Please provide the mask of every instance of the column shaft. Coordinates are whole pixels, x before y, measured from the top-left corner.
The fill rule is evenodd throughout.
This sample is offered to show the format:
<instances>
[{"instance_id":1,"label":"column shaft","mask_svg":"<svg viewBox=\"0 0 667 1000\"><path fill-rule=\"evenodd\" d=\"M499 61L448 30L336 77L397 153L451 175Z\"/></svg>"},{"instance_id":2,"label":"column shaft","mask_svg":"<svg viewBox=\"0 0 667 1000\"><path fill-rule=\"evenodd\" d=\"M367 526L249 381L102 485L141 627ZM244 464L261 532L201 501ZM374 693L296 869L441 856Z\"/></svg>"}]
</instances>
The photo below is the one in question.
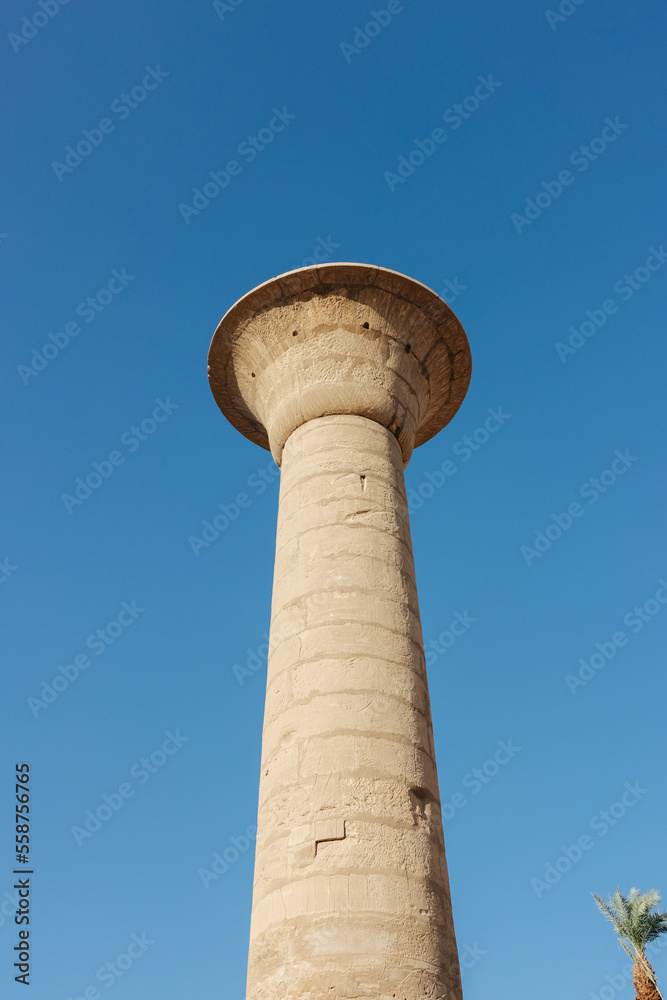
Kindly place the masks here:
<instances>
[{"instance_id":1,"label":"column shaft","mask_svg":"<svg viewBox=\"0 0 667 1000\"><path fill-rule=\"evenodd\" d=\"M283 451L264 730L247 997L255 1000L460 1000L460 981L446 865L426 674L400 447L393 433L371 419L354 415L329 415L307 421L289 435Z\"/></svg>"}]
</instances>

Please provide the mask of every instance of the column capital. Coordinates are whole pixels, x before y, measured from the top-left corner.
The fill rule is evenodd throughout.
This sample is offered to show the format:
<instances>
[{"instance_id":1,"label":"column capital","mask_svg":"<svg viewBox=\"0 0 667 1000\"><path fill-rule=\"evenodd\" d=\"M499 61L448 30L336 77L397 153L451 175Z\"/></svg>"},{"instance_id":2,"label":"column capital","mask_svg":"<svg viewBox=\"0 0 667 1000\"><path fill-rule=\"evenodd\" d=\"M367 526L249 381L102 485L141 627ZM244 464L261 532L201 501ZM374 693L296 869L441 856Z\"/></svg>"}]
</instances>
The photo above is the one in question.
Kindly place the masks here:
<instances>
[{"instance_id":1,"label":"column capital","mask_svg":"<svg viewBox=\"0 0 667 1000\"><path fill-rule=\"evenodd\" d=\"M267 281L243 296L224 316L214 334L209 353L209 381L217 404L234 427L255 443L270 450L279 465L285 441L298 426L314 418L334 414L353 414L368 417L388 428L398 439L406 465L414 447L427 441L451 420L464 398L471 376L470 348L461 324L446 303L427 287L403 274L375 266L351 263L336 263L294 270Z\"/></svg>"}]
</instances>

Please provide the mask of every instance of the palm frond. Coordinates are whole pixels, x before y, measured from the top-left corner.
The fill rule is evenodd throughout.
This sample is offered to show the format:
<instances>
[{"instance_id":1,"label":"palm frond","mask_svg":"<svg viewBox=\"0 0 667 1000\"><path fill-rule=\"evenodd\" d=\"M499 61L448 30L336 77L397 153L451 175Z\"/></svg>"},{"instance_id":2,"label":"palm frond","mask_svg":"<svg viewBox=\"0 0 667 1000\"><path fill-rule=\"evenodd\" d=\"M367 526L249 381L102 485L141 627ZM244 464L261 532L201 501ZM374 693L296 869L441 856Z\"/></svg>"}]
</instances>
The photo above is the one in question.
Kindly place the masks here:
<instances>
[{"instance_id":1,"label":"palm frond","mask_svg":"<svg viewBox=\"0 0 667 1000\"><path fill-rule=\"evenodd\" d=\"M603 914L612 924L618 935L627 939L635 949L643 950L645 946L655 940L662 934L667 932L667 911L654 911L660 901L660 894L655 888L643 893L638 888L632 888L626 898L617 886L616 892L606 901L595 894L592 894L598 907Z\"/></svg>"},{"instance_id":2,"label":"palm frond","mask_svg":"<svg viewBox=\"0 0 667 1000\"><path fill-rule=\"evenodd\" d=\"M620 932L620 925L616 910L616 908L611 905L611 900L609 903L601 897L592 892L594 900L602 913L612 924L617 931Z\"/></svg>"},{"instance_id":3,"label":"palm frond","mask_svg":"<svg viewBox=\"0 0 667 1000\"><path fill-rule=\"evenodd\" d=\"M593 893L593 897L602 914L612 923L620 944L633 961L641 966L657 989L657 982L644 954L645 947L667 932L667 911L656 910L661 898L658 890L652 889L642 893L639 889L632 887L626 898L618 888L607 901Z\"/></svg>"}]
</instances>

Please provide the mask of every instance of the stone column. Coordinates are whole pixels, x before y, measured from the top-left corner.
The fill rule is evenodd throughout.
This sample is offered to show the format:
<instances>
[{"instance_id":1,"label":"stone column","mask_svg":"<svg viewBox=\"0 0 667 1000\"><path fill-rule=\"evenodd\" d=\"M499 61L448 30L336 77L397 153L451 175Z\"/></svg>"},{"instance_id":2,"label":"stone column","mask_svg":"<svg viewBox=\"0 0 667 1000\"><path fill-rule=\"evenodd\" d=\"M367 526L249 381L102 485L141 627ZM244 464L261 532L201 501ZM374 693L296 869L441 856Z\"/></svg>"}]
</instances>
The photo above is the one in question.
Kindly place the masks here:
<instances>
[{"instance_id":1,"label":"stone column","mask_svg":"<svg viewBox=\"0 0 667 1000\"><path fill-rule=\"evenodd\" d=\"M282 468L261 771L247 998L255 1000L461 1000L461 989L444 845L429 700L403 472L415 444L425 442L451 419L464 397L470 377L470 355L465 333L449 308L433 292L401 274L365 265L337 264L293 271L256 288L231 308L216 331L208 360L214 398L230 421L251 440L270 449Z\"/></svg>"}]
</instances>

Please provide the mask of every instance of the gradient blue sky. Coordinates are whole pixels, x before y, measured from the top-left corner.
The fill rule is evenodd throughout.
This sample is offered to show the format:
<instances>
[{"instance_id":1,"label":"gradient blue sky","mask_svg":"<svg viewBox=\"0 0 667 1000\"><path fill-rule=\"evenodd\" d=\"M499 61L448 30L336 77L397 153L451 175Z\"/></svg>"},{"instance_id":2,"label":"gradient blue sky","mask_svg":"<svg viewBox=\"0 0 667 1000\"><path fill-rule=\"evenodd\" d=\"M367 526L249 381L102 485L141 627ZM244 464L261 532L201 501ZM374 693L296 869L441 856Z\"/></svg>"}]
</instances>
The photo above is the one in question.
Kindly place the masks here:
<instances>
[{"instance_id":1,"label":"gradient blue sky","mask_svg":"<svg viewBox=\"0 0 667 1000\"><path fill-rule=\"evenodd\" d=\"M428 498L413 504L412 526L425 640L437 640L458 613L476 619L449 649L430 657L429 674L449 863L458 941L471 966L464 976L465 999L631 997L620 970L625 962L589 894L666 885L663 657L667 607L654 598L667 574L665 541L664 322L667 283L664 181L664 6L588 0L551 25L540 2L406 0L363 49L342 49L385 3L280 4L242 0L225 12L209 3L68 3L23 43L10 40L39 9L37 0L7 0L2 13L3 135L1 265L4 287L2 583L3 653L2 900L11 911L13 762L31 761L34 799L33 1000L112 995L112 1000L241 1000L244 989L252 878L250 847L205 889L199 873L255 822L265 663L238 682L233 666L258 666L269 618L277 495L269 454L246 441L220 416L206 383L206 354L214 328L226 309L251 287L312 257L375 263L409 274L447 296L469 335L474 360L471 390L453 423L413 455L407 485ZM252 502L197 556L188 539L242 491ZM241 166L222 192L187 223L178 207L234 158ZM0 979L4 996L24 996L11 968L16 929L0 906ZM94 835L78 844L72 830L126 782L132 793ZM29 707L64 665L87 652L91 662L50 705ZM626 640L584 685L565 681L619 630ZM105 117L113 126L69 173L53 167ZM61 499L115 451L118 464L82 504ZM134 601L140 609L102 654L85 642ZM582 513L539 555L521 553L574 502ZM438 127L446 136L402 183L386 179ZM276 110L295 116L253 159L238 147L270 124ZM534 882L584 835L591 844L548 890ZM467 118L442 117L491 75L495 90ZM521 750L478 787L470 773L492 759L501 740ZM121 976L95 974L128 950L133 935L150 942ZM118 104L146 75L151 66L160 82L134 107ZM79 332L37 371L42 348L78 324ZM563 360L557 351L589 317L598 321ZM116 293L92 318L85 303L111 282ZM482 430L490 408L509 415L487 441ZM449 458L457 470L430 492L428 478ZM160 751L168 730L189 737L170 757ZM516 220L540 191L542 208L528 225ZM153 775L139 763L158 751Z\"/></svg>"}]
</instances>

